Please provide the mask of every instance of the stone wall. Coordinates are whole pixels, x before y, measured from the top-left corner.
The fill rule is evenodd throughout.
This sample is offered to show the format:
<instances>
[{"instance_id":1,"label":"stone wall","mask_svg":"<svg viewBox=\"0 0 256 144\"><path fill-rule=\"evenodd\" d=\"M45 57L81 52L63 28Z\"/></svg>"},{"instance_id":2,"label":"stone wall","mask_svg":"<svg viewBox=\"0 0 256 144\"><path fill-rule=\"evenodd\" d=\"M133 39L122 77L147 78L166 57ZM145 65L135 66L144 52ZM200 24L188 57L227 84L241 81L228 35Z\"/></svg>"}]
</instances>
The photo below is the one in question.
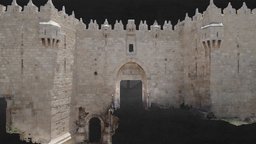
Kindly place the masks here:
<instances>
[{"instance_id":1,"label":"stone wall","mask_svg":"<svg viewBox=\"0 0 256 144\"><path fill-rule=\"evenodd\" d=\"M6 97L8 103L7 110L7 125L9 133L20 133L23 140L44 143L54 143L67 140L72 135L77 133L78 122L85 127L79 127L80 133L84 134L89 118L97 117L101 119L102 123L106 123L108 118L106 116L111 105L118 109L120 98L120 80L141 80L143 84L143 101L146 108L154 104L164 108L171 107L178 107L182 104L188 105L208 111L214 112L218 118L226 117L231 118L235 117L243 119L255 117L254 95L255 91L255 50L254 45L255 11L250 11L245 5L237 12L229 5L221 14L221 10L215 7L212 1L207 10L202 15L198 12L190 19L187 15L184 21L178 23L173 29L169 21L162 26L156 23L149 27L145 22L141 22L136 30L135 21L130 19L125 27L119 20L115 23L113 28L107 21L99 26L95 21L91 21L88 26L74 18L74 14L68 16L64 9L58 12L50 1L39 10L30 1L23 11L14 1L12 5L7 7L0 6L0 95ZM83 110L83 118L78 110Z\"/></svg>"},{"instance_id":2,"label":"stone wall","mask_svg":"<svg viewBox=\"0 0 256 144\"><path fill-rule=\"evenodd\" d=\"M178 39L178 33L170 29L165 31L161 30L154 30L154 28L161 27L156 24L152 26L153 30L135 30L131 32L127 29L115 29L109 31L106 37L103 29L92 29L92 28L80 30L77 36L76 61L76 72L75 81L77 86L76 91L76 96L78 100L77 105L85 107L88 112L97 113L101 112L111 105L112 100L116 93L117 76L120 68L127 63L132 62L137 64L144 70L147 81L147 88L146 93L149 95L150 103L155 103L161 105L177 105L179 101L178 93L182 84L183 69L182 68L182 59L180 46L180 42ZM134 52L129 53L128 48L130 43L134 45ZM128 27L134 24L133 21L129 21Z\"/></svg>"},{"instance_id":3,"label":"stone wall","mask_svg":"<svg viewBox=\"0 0 256 144\"><path fill-rule=\"evenodd\" d=\"M224 10L222 18L224 27L224 35L223 43L220 49L217 49L212 52L211 77L211 93L213 109L216 114L221 117L237 117L242 119L250 117L255 117L255 105L254 107L255 99L255 59L256 61L255 52L255 42L253 39L255 36L255 12L248 9L245 4L236 12L230 5Z\"/></svg>"}]
</instances>

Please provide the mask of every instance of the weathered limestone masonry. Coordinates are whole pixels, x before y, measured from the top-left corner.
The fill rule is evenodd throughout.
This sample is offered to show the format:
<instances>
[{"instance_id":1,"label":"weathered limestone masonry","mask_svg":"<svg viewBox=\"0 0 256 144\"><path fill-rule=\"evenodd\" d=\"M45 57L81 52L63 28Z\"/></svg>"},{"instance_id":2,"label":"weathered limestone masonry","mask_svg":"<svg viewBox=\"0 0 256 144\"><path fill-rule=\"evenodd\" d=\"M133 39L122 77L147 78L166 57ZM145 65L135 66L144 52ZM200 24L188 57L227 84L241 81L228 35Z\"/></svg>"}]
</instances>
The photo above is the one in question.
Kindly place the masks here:
<instances>
[{"instance_id":1,"label":"weathered limestone masonry","mask_svg":"<svg viewBox=\"0 0 256 144\"><path fill-rule=\"evenodd\" d=\"M256 43L254 39L256 32L256 10L249 10L245 5L237 11L230 5L222 12L214 5L212 0L207 10L202 14L197 11L193 18L186 17L184 21L180 22L173 28L169 21L162 26L158 25L156 21L149 29L146 22L141 22L137 30L134 20L129 20L125 29L121 21L117 21L113 28L107 21L100 26L93 20L88 26L74 18L74 14L69 16L65 13L65 9L59 12L54 7L51 0L39 10L31 1L21 10L14 0L11 6L0 6L0 96L5 97L8 103L7 112L7 133L19 133L22 140L30 141L45 144L55 144L64 143L73 136L77 143L89 140L89 123L92 118L99 118L102 134L101 143L111 143L111 138L117 126L117 118L112 115L112 108L120 108L120 80L141 80L143 84L143 94L142 99L146 109L153 104L166 108L171 107L179 107L182 103L213 113L219 118L238 118L242 120L255 118L256 108L254 104L256 100L256 51L255 47Z\"/></svg>"},{"instance_id":2,"label":"weathered limestone masonry","mask_svg":"<svg viewBox=\"0 0 256 144\"><path fill-rule=\"evenodd\" d=\"M33 142L48 143L57 143L53 141L58 141L58 137L62 137L61 141L70 137L69 129L70 113L70 106L72 89L73 75L72 67L74 59L74 52L76 36L76 31L73 27L77 25L77 20L72 16L68 16L63 12L57 12L50 0L44 7L41 7L39 12L37 7L30 1L23 11L14 1L12 5L5 8L1 6L0 22L1 28L0 36L1 38L1 70L0 74L1 76L0 85L1 95L6 96L8 101L7 120L7 129L9 133L20 133L23 140L27 140L32 139Z\"/></svg>"}]
</instances>

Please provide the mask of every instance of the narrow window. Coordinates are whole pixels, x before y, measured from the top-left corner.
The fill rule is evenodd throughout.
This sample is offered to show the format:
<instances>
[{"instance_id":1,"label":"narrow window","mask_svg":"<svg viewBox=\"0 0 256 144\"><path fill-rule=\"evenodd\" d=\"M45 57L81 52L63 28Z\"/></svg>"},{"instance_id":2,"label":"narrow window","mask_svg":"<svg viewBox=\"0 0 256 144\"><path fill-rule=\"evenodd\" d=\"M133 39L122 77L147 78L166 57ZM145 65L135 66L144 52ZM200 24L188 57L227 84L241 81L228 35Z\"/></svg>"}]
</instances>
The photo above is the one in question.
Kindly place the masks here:
<instances>
[{"instance_id":1,"label":"narrow window","mask_svg":"<svg viewBox=\"0 0 256 144\"><path fill-rule=\"evenodd\" d=\"M203 43L204 48L207 48L206 42L204 40Z\"/></svg>"},{"instance_id":2,"label":"narrow window","mask_svg":"<svg viewBox=\"0 0 256 144\"><path fill-rule=\"evenodd\" d=\"M209 48L211 48L211 44L209 39L207 42Z\"/></svg>"},{"instance_id":3,"label":"narrow window","mask_svg":"<svg viewBox=\"0 0 256 144\"><path fill-rule=\"evenodd\" d=\"M133 44L129 44L129 51L130 53L134 52L134 48Z\"/></svg>"},{"instance_id":4,"label":"narrow window","mask_svg":"<svg viewBox=\"0 0 256 144\"><path fill-rule=\"evenodd\" d=\"M240 53L237 53L237 59L238 57L237 64L237 72L240 73Z\"/></svg>"},{"instance_id":5,"label":"narrow window","mask_svg":"<svg viewBox=\"0 0 256 144\"><path fill-rule=\"evenodd\" d=\"M202 66L203 72L202 70L203 74L203 78L205 75L205 66Z\"/></svg>"},{"instance_id":6,"label":"narrow window","mask_svg":"<svg viewBox=\"0 0 256 144\"><path fill-rule=\"evenodd\" d=\"M218 40L218 48L220 48L221 44L221 40Z\"/></svg>"},{"instance_id":7,"label":"narrow window","mask_svg":"<svg viewBox=\"0 0 256 144\"><path fill-rule=\"evenodd\" d=\"M56 46L58 49L59 45L59 40L57 40L56 42Z\"/></svg>"},{"instance_id":8,"label":"narrow window","mask_svg":"<svg viewBox=\"0 0 256 144\"><path fill-rule=\"evenodd\" d=\"M46 46L45 38L42 38L42 42L43 46Z\"/></svg>"},{"instance_id":9,"label":"narrow window","mask_svg":"<svg viewBox=\"0 0 256 144\"><path fill-rule=\"evenodd\" d=\"M21 60L21 74L23 74L24 64L24 60L22 58Z\"/></svg>"},{"instance_id":10,"label":"narrow window","mask_svg":"<svg viewBox=\"0 0 256 144\"><path fill-rule=\"evenodd\" d=\"M216 48L216 40L213 40L213 48Z\"/></svg>"},{"instance_id":11,"label":"narrow window","mask_svg":"<svg viewBox=\"0 0 256 144\"><path fill-rule=\"evenodd\" d=\"M52 44L53 48L55 45L55 39L53 39Z\"/></svg>"},{"instance_id":12,"label":"narrow window","mask_svg":"<svg viewBox=\"0 0 256 144\"><path fill-rule=\"evenodd\" d=\"M67 46L66 41L66 35L64 38L64 48L65 50Z\"/></svg>"},{"instance_id":13,"label":"narrow window","mask_svg":"<svg viewBox=\"0 0 256 144\"><path fill-rule=\"evenodd\" d=\"M155 38L157 39L158 38L158 34L155 34Z\"/></svg>"},{"instance_id":14,"label":"narrow window","mask_svg":"<svg viewBox=\"0 0 256 144\"><path fill-rule=\"evenodd\" d=\"M195 66L196 70L196 75L197 77L198 69L198 64L197 61Z\"/></svg>"},{"instance_id":15,"label":"narrow window","mask_svg":"<svg viewBox=\"0 0 256 144\"><path fill-rule=\"evenodd\" d=\"M64 60L64 72L66 72L66 57Z\"/></svg>"},{"instance_id":16,"label":"narrow window","mask_svg":"<svg viewBox=\"0 0 256 144\"><path fill-rule=\"evenodd\" d=\"M51 45L50 38L47 39L48 43L48 47L49 46Z\"/></svg>"}]
</instances>

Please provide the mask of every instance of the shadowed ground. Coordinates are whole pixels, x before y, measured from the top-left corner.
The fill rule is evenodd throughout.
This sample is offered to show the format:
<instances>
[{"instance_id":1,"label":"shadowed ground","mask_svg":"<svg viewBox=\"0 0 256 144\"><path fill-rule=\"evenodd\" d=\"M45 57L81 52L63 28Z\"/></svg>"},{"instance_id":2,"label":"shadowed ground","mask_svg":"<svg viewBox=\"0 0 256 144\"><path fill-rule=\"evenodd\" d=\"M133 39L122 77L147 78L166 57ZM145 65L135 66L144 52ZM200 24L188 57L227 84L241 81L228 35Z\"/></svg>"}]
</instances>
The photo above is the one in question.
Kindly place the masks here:
<instances>
[{"instance_id":1,"label":"shadowed ground","mask_svg":"<svg viewBox=\"0 0 256 144\"><path fill-rule=\"evenodd\" d=\"M183 109L168 109L164 110L156 107L153 107L146 111L139 107L135 106L133 107L132 101L135 98L130 95L141 95L141 87L137 87L132 89L123 87L121 87L121 98L123 98L123 102L125 101L129 102L115 112L115 115L120 118L119 127L113 137L113 144L189 144L193 143L198 144L256 144L256 139L255 135L256 131L256 124L246 125L237 127L226 122L222 121L216 121L203 119L201 115L193 110Z\"/></svg>"},{"instance_id":2,"label":"shadowed ground","mask_svg":"<svg viewBox=\"0 0 256 144\"><path fill-rule=\"evenodd\" d=\"M150 110L146 111L139 107L124 107L114 113L120 118L120 123L115 135L113 137L113 144L190 144L194 143L199 144L255 144L256 140L255 134L256 132L256 124L246 125L238 127L231 125L226 122L221 121L217 121L203 120L200 115L190 110L184 109L171 109L163 110L153 106ZM27 144L27 143L20 141L18 135L11 135L5 133L5 115L6 103L4 99L0 99L0 144ZM131 91L129 90L125 92L130 95L129 91L133 93L137 91L135 90ZM133 104L126 104L131 106Z\"/></svg>"},{"instance_id":3,"label":"shadowed ground","mask_svg":"<svg viewBox=\"0 0 256 144\"><path fill-rule=\"evenodd\" d=\"M246 125L237 127L229 124L229 123L221 121L213 121L200 119L199 115L194 115L191 111L179 109L174 109L162 110L158 108L152 108L148 111L134 111L128 114L123 114L123 110L116 111L116 115L120 117L119 127L113 137L113 144L170 144L187 144L191 143L202 144L254 144L256 141L255 132L256 134L256 124Z\"/></svg>"}]
</instances>

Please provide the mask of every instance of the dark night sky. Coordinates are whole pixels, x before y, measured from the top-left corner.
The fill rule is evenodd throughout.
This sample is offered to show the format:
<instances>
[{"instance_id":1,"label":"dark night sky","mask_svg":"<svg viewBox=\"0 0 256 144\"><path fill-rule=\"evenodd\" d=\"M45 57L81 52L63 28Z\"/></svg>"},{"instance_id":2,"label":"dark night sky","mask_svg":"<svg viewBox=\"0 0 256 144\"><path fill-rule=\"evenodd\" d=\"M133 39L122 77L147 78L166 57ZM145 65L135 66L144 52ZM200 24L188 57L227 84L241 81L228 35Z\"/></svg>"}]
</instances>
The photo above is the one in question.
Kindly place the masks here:
<instances>
[{"instance_id":1,"label":"dark night sky","mask_svg":"<svg viewBox=\"0 0 256 144\"><path fill-rule=\"evenodd\" d=\"M141 20L147 20L148 24L152 24L156 20L161 24L166 20L171 20L174 25L178 19L184 19L186 11L190 14L188 16L193 16L196 8L199 8L199 12L203 12L207 7L209 3L209 0L53 0L54 5L57 9L61 10L62 6L65 5L67 13L70 14L74 10L77 18L82 17L86 24L91 19L96 19L98 23L103 23L104 19L108 19L112 24L117 20L123 20L124 24L130 18L137 20L137 24ZM237 9L241 7L243 0L215 0L214 1L216 5L221 8L225 8L229 1L232 3L233 7ZM256 8L256 0L245 0L250 9ZM43 5L48 1L46 0L33 0L33 3L38 6ZM12 0L0 0L0 4L6 5L12 3ZM28 0L17 0L17 3L22 6L27 4Z\"/></svg>"}]
</instances>

